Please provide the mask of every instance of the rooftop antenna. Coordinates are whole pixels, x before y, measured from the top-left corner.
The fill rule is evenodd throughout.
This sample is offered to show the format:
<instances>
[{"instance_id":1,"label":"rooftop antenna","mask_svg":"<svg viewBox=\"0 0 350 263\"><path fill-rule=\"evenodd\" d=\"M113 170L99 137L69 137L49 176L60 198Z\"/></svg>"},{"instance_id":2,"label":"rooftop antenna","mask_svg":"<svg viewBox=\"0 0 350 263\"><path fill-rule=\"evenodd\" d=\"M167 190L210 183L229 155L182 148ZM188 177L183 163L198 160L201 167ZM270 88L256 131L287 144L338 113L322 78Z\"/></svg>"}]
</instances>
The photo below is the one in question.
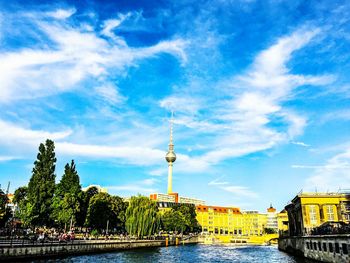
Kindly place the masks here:
<instances>
[{"instance_id":1,"label":"rooftop antenna","mask_svg":"<svg viewBox=\"0 0 350 263\"><path fill-rule=\"evenodd\" d=\"M9 194L10 182L9 180L6 192L6 196L7 195Z\"/></svg>"}]
</instances>

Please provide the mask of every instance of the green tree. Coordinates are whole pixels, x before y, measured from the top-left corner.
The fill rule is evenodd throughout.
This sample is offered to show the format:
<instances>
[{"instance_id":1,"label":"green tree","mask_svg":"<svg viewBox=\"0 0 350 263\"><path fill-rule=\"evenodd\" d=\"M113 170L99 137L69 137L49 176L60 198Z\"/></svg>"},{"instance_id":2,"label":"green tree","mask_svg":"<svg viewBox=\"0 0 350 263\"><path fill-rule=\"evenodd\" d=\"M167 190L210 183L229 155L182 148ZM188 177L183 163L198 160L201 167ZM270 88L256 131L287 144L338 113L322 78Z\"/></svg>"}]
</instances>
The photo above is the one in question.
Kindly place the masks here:
<instances>
[{"instance_id":1,"label":"green tree","mask_svg":"<svg viewBox=\"0 0 350 263\"><path fill-rule=\"evenodd\" d=\"M185 217L186 227L182 230L185 232L195 232L200 230L200 226L196 218L196 210L194 205L184 204L176 204L171 210L178 211Z\"/></svg>"},{"instance_id":2,"label":"green tree","mask_svg":"<svg viewBox=\"0 0 350 263\"><path fill-rule=\"evenodd\" d=\"M55 169L56 159L54 149L55 149L54 142L48 139L45 144L41 143L39 147L39 152L37 156L37 159L34 163L34 167L32 172L32 176L29 182L28 187L27 201L24 212L27 223L36 226L48 226L52 225L51 214L52 210L51 205L55 189Z\"/></svg>"},{"instance_id":3,"label":"green tree","mask_svg":"<svg viewBox=\"0 0 350 263\"><path fill-rule=\"evenodd\" d=\"M90 187L86 190L87 191L81 193L81 204L80 211L77 216L77 223L79 226L83 226L86 222L87 212L88 212L89 204L91 198L99 193L99 190L94 186Z\"/></svg>"},{"instance_id":4,"label":"green tree","mask_svg":"<svg viewBox=\"0 0 350 263\"><path fill-rule=\"evenodd\" d=\"M163 224L164 230L169 231L182 232L188 227L189 223L185 216L180 212L172 209L173 210L167 211L163 214L161 219Z\"/></svg>"},{"instance_id":5,"label":"green tree","mask_svg":"<svg viewBox=\"0 0 350 263\"><path fill-rule=\"evenodd\" d=\"M4 190L0 189L0 227L4 227L6 223L10 218L12 214L11 211L11 210L7 205L9 200L7 196L3 191Z\"/></svg>"},{"instance_id":6,"label":"green tree","mask_svg":"<svg viewBox=\"0 0 350 263\"><path fill-rule=\"evenodd\" d=\"M57 184L52 204L53 213L52 214L52 219L58 222L62 226L71 222L74 224L77 222L77 217L80 210L81 205L82 201L82 193L81 189L79 176L76 170L76 166L73 159L70 164L66 164L64 173L61 179L59 184Z\"/></svg>"},{"instance_id":7,"label":"green tree","mask_svg":"<svg viewBox=\"0 0 350 263\"><path fill-rule=\"evenodd\" d=\"M140 196L136 196L138 197L133 196L130 201L129 205L126 211L126 222L125 224L127 232L132 235L136 235L137 237L150 236L155 233L159 231L161 220L160 222L160 217L158 209L156 202L153 201L146 197Z\"/></svg>"},{"instance_id":8,"label":"green tree","mask_svg":"<svg viewBox=\"0 0 350 263\"><path fill-rule=\"evenodd\" d=\"M107 221L109 221L109 229L116 228L120 230L124 229L125 216L125 212L127 204L123 202L122 198L116 196L112 196L106 193L98 193L91 197L87 213L86 222L87 226L101 230L101 229L105 229L107 225Z\"/></svg>"},{"instance_id":9,"label":"green tree","mask_svg":"<svg viewBox=\"0 0 350 263\"><path fill-rule=\"evenodd\" d=\"M26 186L22 186L24 187L19 187L19 188L15 190L14 194L13 203L17 204L17 205L21 202L26 199L28 190L28 187Z\"/></svg>"}]
</instances>

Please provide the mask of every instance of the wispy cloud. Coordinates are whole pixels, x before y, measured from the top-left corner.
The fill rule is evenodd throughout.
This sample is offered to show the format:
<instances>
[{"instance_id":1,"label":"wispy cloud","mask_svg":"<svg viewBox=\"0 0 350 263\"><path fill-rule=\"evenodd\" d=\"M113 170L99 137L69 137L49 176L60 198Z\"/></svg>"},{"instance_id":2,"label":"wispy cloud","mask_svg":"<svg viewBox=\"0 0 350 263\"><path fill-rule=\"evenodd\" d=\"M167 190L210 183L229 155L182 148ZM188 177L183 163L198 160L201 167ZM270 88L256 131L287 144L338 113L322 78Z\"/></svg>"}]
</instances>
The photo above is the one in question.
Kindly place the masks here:
<instances>
[{"instance_id":1,"label":"wispy cloud","mask_svg":"<svg viewBox=\"0 0 350 263\"><path fill-rule=\"evenodd\" d=\"M119 193L121 192L127 195L134 195L138 193L143 194L148 194L157 192L157 188L151 188L151 186L155 184L157 180L153 178L149 179L147 179L139 181L134 182L130 184L123 185L109 186L103 186L109 190L107 191L111 191Z\"/></svg>"},{"instance_id":2,"label":"wispy cloud","mask_svg":"<svg viewBox=\"0 0 350 263\"><path fill-rule=\"evenodd\" d=\"M301 146L304 147L310 147L310 145L303 142L297 141L292 141L291 143L295 145Z\"/></svg>"},{"instance_id":3,"label":"wispy cloud","mask_svg":"<svg viewBox=\"0 0 350 263\"><path fill-rule=\"evenodd\" d=\"M327 161L324 165L316 166L311 166L309 167L315 169L314 173L308 178L306 180L304 189L314 190L315 186L319 191L336 191L340 188L350 189L350 176L349 172L350 166L350 148L345 148L342 152L337 154L329 159ZM308 166L303 166L299 168L307 168Z\"/></svg>"},{"instance_id":4,"label":"wispy cloud","mask_svg":"<svg viewBox=\"0 0 350 263\"><path fill-rule=\"evenodd\" d=\"M232 194L238 198L252 198L254 199L259 197L259 195L255 192L254 192L247 187L234 185L226 181L221 181L222 178L223 180L223 176L209 182L208 184L209 186L213 186L230 193L231 194Z\"/></svg>"},{"instance_id":5,"label":"wispy cloud","mask_svg":"<svg viewBox=\"0 0 350 263\"><path fill-rule=\"evenodd\" d=\"M304 27L287 36L277 39L276 43L259 53L254 60L251 66L243 74L234 76L226 81L221 81L219 85L224 87L225 97L221 100L208 98L204 99L200 96L194 96L194 94L172 95L161 100L160 105L167 109L179 109L174 122L178 125L194 131L194 135L203 134L207 140L206 145L210 145L206 152L189 158L212 166L224 160L270 149L278 145L292 140L302 134L307 124L307 118L284 106L284 103L292 98L297 88L304 85L327 85L335 80L332 75L315 76L311 75L296 75L291 73L291 69L286 66L291 59L293 53L307 45L316 36L321 33L321 29ZM306 143L296 142L301 146L307 147Z\"/></svg>"},{"instance_id":6,"label":"wispy cloud","mask_svg":"<svg viewBox=\"0 0 350 263\"><path fill-rule=\"evenodd\" d=\"M1 62L0 69L0 76L1 88L0 103L16 100L40 97L80 88L91 88L82 84L82 81L92 77L100 86L107 87L111 85L108 75L109 69L122 74L124 69L131 66L135 66L138 61L155 56L161 53L169 53L179 58L183 63L186 59L185 48L185 41L181 39L160 42L152 46L136 48L128 46L122 38L117 42L102 37L95 32L87 31L80 27L61 19L75 14L73 9L57 10L50 15L57 18L56 23L48 23L45 19L45 14L38 13L34 16L29 16L31 20L36 26L36 30L50 40L54 45L48 46L22 49L17 51L1 52L0 57ZM115 36L109 31L113 28L110 21L105 24L105 32L108 36Z\"/></svg>"}]
</instances>

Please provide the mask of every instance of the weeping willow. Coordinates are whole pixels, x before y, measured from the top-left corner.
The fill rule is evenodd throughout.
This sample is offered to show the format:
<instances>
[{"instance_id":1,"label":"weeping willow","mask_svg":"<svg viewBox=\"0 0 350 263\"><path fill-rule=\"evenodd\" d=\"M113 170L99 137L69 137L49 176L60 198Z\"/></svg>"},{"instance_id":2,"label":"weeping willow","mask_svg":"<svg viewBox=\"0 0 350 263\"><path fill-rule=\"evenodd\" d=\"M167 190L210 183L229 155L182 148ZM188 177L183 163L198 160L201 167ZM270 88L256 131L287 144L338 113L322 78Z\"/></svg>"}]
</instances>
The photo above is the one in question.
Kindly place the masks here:
<instances>
[{"instance_id":1,"label":"weeping willow","mask_svg":"<svg viewBox=\"0 0 350 263\"><path fill-rule=\"evenodd\" d=\"M126 211L126 222L125 224L127 232L131 235L134 235L138 237L150 236L157 232L158 232L161 223L157 205L154 201L148 199L147 197L139 196L135 197L134 195L131 199L128 207Z\"/></svg>"}]
</instances>

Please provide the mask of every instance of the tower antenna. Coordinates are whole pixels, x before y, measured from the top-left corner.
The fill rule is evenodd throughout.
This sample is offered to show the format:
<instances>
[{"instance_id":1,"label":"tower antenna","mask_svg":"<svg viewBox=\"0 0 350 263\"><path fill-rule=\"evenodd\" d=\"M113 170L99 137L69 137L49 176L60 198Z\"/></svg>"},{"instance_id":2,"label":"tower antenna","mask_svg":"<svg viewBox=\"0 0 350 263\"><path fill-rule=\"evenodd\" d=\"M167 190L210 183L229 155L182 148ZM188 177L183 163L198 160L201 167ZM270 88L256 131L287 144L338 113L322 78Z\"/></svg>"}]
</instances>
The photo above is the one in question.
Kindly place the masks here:
<instances>
[{"instance_id":1,"label":"tower antenna","mask_svg":"<svg viewBox=\"0 0 350 263\"><path fill-rule=\"evenodd\" d=\"M176 159L176 155L174 151L173 136L173 119L174 113L175 112L171 111L170 128L170 135L169 146L168 151L165 158L168 163L168 188L167 190L168 194L172 193L172 179L173 163L174 163Z\"/></svg>"}]
</instances>

